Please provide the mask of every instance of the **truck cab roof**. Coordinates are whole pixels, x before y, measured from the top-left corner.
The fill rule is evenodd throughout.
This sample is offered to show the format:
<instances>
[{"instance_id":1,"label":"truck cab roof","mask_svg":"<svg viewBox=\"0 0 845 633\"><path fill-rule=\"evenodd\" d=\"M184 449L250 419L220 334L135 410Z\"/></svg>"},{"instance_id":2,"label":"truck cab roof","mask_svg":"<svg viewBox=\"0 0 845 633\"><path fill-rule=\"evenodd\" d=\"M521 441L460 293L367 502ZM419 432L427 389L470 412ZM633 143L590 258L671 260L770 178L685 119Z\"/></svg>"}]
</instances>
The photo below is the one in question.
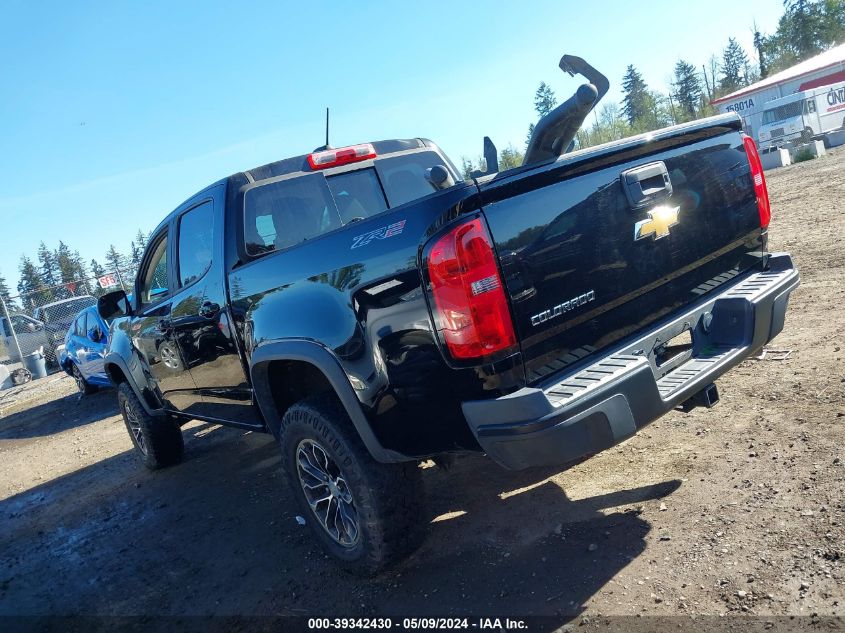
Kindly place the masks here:
<instances>
[{"instance_id":1,"label":"truck cab roof","mask_svg":"<svg viewBox=\"0 0 845 633\"><path fill-rule=\"evenodd\" d=\"M437 162L444 165L451 173L456 182L462 181L459 170L433 141L423 138L412 139L391 139L376 141L366 144L374 148L375 156L366 160L319 169L313 169L309 163L309 157L322 150L286 158L236 173L210 184L181 203L159 223L152 233L157 233L164 226L168 224L174 215L184 210L186 202L200 198L202 194L222 185L227 185L229 205L234 202L234 198L248 188L294 177L322 173L326 178L345 173L373 168L375 163L383 159L429 151L437 154L438 158ZM387 207L392 207L435 191L426 183L418 169L413 173L399 175L395 180L404 179L404 188L397 181L392 190L403 189L406 193L391 200L388 190L382 192L388 194ZM409 193L409 185L412 178L414 183L413 193ZM382 189L388 189L386 183L382 183Z\"/></svg>"},{"instance_id":2,"label":"truck cab roof","mask_svg":"<svg viewBox=\"0 0 845 633\"><path fill-rule=\"evenodd\" d=\"M314 171L308 163L309 153L276 161L241 172L252 182L299 173L310 173ZM393 139L377 141L369 143L375 150L378 157L382 157L386 155L404 153L429 148L439 152L439 148L431 140L420 138L413 139Z\"/></svg>"}]
</instances>

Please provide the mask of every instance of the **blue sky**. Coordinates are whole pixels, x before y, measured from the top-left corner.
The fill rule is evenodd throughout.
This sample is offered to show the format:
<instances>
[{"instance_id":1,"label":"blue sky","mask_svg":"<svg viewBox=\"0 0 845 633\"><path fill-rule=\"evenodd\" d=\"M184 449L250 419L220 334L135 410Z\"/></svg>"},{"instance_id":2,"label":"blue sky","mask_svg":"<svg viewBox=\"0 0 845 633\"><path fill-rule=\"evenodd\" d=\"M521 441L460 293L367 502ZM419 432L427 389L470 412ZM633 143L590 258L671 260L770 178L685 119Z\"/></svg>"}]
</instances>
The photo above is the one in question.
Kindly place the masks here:
<instances>
[{"instance_id":1,"label":"blue sky","mask_svg":"<svg viewBox=\"0 0 845 633\"><path fill-rule=\"evenodd\" d=\"M556 69L561 53L581 55L612 80L608 99L618 100L621 77L629 62L638 67L651 87L665 91L675 62L682 57L699 66L736 36L751 53L751 24L772 33L782 12L781 0L710 0L696 3L677 0L509 3L399 2L101 2L30 2L5 0L0 55L0 271L14 288L21 253L34 254L41 239L54 249L60 239L89 259L101 260L111 242L125 253L138 228L152 229L166 213L198 189L230 173L308 151L323 143L324 107L332 107L332 145L339 146L381 138L432 137L455 161L480 154L483 135L490 135L500 148L510 143L522 147L528 123L534 120L532 97L541 80L565 98L579 83Z\"/></svg>"}]
</instances>

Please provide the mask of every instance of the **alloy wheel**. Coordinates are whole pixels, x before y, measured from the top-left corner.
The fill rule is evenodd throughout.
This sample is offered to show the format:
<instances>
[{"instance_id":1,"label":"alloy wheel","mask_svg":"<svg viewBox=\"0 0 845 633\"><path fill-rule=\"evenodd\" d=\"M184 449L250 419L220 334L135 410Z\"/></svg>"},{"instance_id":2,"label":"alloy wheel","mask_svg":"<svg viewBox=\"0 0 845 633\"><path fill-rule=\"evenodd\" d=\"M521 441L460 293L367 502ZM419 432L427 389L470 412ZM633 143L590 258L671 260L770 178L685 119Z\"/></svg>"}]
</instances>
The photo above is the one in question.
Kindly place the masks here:
<instances>
[{"instance_id":1,"label":"alloy wheel","mask_svg":"<svg viewBox=\"0 0 845 633\"><path fill-rule=\"evenodd\" d=\"M126 400L123 405L124 415L133 437L135 440L138 448L142 454L147 455L147 449L142 430L140 420L132 405Z\"/></svg>"},{"instance_id":2,"label":"alloy wheel","mask_svg":"<svg viewBox=\"0 0 845 633\"><path fill-rule=\"evenodd\" d=\"M313 440L302 440L297 447L296 456L298 478L304 494L314 516L322 527L336 543L346 548L354 547L359 539L359 519L352 493L339 467L329 456L326 450Z\"/></svg>"},{"instance_id":3,"label":"alloy wheel","mask_svg":"<svg viewBox=\"0 0 845 633\"><path fill-rule=\"evenodd\" d=\"M160 355L163 362L168 368L173 369L179 369L179 362L177 357L173 350L167 345L161 347L160 351Z\"/></svg>"}]
</instances>

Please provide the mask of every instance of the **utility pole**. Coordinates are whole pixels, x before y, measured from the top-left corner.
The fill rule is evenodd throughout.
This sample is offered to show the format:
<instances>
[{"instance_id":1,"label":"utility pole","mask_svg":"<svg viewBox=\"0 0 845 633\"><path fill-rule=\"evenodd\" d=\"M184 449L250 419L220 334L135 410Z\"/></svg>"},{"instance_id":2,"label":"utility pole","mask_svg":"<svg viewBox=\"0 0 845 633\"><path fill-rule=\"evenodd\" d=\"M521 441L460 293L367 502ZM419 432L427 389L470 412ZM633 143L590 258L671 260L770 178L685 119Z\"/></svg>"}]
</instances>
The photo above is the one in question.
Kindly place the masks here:
<instances>
[{"instance_id":1,"label":"utility pole","mask_svg":"<svg viewBox=\"0 0 845 633\"><path fill-rule=\"evenodd\" d=\"M705 83L707 89L709 101L713 102L712 101L714 97L709 84L707 73L705 65L703 63L702 67ZM715 87L715 76L714 78L714 89Z\"/></svg>"},{"instance_id":2,"label":"utility pole","mask_svg":"<svg viewBox=\"0 0 845 633\"><path fill-rule=\"evenodd\" d=\"M115 271L122 290L125 294L126 292L126 288L119 268L116 268Z\"/></svg>"},{"instance_id":3,"label":"utility pole","mask_svg":"<svg viewBox=\"0 0 845 633\"><path fill-rule=\"evenodd\" d=\"M15 350L21 362L23 362L23 356L15 330L8 312L7 307L3 298L0 294L0 307L2 310L2 314L8 325L14 345Z\"/></svg>"},{"instance_id":4,"label":"utility pole","mask_svg":"<svg viewBox=\"0 0 845 633\"><path fill-rule=\"evenodd\" d=\"M669 100L670 109L673 121L673 124L677 124L677 119L675 111L674 105L671 94L672 93L668 94L668 102Z\"/></svg>"}]
</instances>

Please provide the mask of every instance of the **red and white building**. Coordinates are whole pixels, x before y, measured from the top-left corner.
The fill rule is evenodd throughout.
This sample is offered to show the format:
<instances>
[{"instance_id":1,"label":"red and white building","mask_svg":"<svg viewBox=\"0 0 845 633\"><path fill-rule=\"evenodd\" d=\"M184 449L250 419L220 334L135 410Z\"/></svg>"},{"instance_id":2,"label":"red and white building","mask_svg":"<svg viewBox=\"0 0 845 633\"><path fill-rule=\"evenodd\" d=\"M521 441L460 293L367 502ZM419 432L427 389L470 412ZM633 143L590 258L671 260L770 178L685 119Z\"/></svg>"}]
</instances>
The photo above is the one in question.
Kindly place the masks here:
<instances>
[{"instance_id":1,"label":"red and white building","mask_svg":"<svg viewBox=\"0 0 845 633\"><path fill-rule=\"evenodd\" d=\"M735 111L742 117L747 133L756 139L764 108L766 102L798 92L839 82L845 81L845 44L842 44L746 87L710 102L721 112Z\"/></svg>"}]
</instances>

